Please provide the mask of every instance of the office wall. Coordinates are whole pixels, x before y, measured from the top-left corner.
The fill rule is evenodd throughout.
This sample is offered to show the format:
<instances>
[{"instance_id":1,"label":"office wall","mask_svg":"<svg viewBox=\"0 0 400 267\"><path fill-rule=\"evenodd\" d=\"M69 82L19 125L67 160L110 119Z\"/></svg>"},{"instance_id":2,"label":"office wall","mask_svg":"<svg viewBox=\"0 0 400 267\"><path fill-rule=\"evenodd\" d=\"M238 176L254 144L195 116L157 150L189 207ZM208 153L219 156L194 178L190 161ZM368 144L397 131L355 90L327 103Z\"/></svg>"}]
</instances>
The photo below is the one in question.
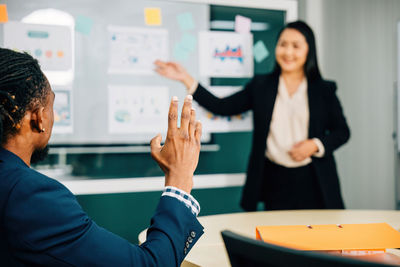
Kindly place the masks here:
<instances>
[{"instance_id":1,"label":"office wall","mask_svg":"<svg viewBox=\"0 0 400 267\"><path fill-rule=\"evenodd\" d=\"M335 153L342 185L342 190L347 208L380 209L394 209L396 205L396 168L398 159L395 150L395 141L392 136L395 130L395 100L394 83L396 79L396 38L396 25L400 18L400 0L299 0L299 18L304 20L311 24L316 33L321 70L325 78L336 80L338 85L338 94L340 98L352 132L351 139L348 144Z\"/></svg>"}]
</instances>

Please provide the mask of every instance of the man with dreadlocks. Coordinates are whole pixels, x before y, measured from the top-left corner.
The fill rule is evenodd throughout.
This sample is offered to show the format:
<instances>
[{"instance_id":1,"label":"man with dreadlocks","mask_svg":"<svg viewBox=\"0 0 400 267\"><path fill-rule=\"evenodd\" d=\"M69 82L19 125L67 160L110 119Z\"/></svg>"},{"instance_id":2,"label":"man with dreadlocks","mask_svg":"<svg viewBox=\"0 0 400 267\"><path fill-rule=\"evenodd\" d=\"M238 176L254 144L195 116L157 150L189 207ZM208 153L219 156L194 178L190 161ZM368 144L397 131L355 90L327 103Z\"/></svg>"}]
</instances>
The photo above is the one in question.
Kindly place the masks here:
<instances>
[{"instance_id":1,"label":"man with dreadlocks","mask_svg":"<svg viewBox=\"0 0 400 267\"><path fill-rule=\"evenodd\" d=\"M30 164L45 157L53 125L53 104L55 96L37 61L27 54L0 48L0 220L0 266L179 266L186 255L204 231L196 218L200 208L197 202L190 194L193 184L192 177L198 161L200 146L201 124L195 120L195 111L191 108L192 100L191 96L186 97L182 110L181 127L177 128L178 110L177 97L172 99L168 116L168 130L165 145L161 146L161 134L151 140L151 155L158 163L165 174L165 188L147 234L147 241L140 246L134 245L95 224L82 209L71 192L57 181L41 174L30 168Z\"/></svg>"}]
</instances>

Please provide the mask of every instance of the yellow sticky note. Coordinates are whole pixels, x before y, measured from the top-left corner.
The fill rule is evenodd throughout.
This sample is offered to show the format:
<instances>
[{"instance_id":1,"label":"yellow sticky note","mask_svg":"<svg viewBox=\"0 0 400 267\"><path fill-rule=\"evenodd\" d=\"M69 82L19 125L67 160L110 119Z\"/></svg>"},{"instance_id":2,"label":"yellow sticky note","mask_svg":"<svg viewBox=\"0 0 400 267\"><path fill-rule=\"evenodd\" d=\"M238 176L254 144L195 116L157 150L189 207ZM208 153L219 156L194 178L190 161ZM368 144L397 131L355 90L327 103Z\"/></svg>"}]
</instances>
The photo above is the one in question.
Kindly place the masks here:
<instances>
[{"instance_id":1,"label":"yellow sticky note","mask_svg":"<svg viewBox=\"0 0 400 267\"><path fill-rule=\"evenodd\" d=\"M3 23L8 22L8 17L7 8L6 4L0 4L0 23Z\"/></svg>"},{"instance_id":2,"label":"yellow sticky note","mask_svg":"<svg viewBox=\"0 0 400 267\"><path fill-rule=\"evenodd\" d=\"M159 8L145 8L145 21L146 25L159 26L162 24L161 11L161 9Z\"/></svg>"}]
</instances>

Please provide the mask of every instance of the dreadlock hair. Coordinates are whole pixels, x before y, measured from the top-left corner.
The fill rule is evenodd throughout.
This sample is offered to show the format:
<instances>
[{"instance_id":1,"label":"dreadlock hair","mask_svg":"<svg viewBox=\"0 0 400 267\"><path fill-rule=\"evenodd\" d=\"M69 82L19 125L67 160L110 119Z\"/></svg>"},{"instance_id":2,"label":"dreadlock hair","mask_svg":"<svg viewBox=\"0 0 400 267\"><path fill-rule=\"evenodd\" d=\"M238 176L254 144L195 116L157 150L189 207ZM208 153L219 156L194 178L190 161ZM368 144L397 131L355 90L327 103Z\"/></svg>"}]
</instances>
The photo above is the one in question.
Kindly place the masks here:
<instances>
[{"instance_id":1,"label":"dreadlock hair","mask_svg":"<svg viewBox=\"0 0 400 267\"><path fill-rule=\"evenodd\" d=\"M28 54L16 52L8 49L0 48L0 143L4 144L8 138L16 134L21 127L20 123L27 110L34 110L40 104L44 105L46 102L46 97L48 93L48 82L45 76L41 70L38 61Z\"/></svg>"}]
</instances>

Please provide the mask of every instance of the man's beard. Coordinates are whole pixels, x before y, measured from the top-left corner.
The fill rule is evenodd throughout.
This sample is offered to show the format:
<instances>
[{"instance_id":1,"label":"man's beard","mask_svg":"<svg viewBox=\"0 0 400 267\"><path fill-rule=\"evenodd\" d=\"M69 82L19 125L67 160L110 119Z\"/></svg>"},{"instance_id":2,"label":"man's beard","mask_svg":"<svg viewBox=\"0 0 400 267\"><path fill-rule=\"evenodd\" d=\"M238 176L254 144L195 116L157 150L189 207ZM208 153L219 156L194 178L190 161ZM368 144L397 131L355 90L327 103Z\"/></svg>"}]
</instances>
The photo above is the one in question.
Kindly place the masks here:
<instances>
[{"instance_id":1,"label":"man's beard","mask_svg":"<svg viewBox=\"0 0 400 267\"><path fill-rule=\"evenodd\" d=\"M45 147L40 149L36 149L33 153L31 157L31 163L34 164L39 162L43 160L48 156L49 151L49 147L47 144Z\"/></svg>"}]
</instances>

